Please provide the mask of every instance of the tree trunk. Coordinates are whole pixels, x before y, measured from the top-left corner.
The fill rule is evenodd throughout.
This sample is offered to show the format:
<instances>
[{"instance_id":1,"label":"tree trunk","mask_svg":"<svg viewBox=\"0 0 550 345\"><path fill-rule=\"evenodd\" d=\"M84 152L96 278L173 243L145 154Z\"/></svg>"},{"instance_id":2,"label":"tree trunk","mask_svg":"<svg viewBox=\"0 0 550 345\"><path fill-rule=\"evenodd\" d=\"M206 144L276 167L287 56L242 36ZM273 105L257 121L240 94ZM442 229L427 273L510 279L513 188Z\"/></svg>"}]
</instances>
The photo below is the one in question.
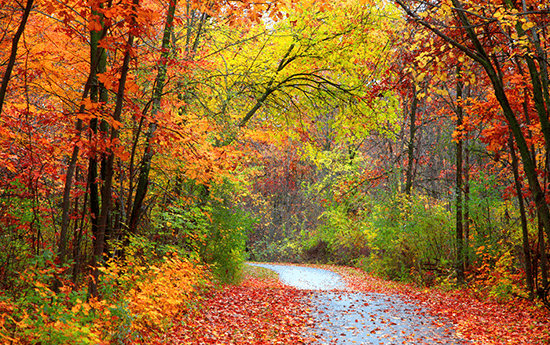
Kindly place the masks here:
<instances>
[{"instance_id":1,"label":"tree trunk","mask_svg":"<svg viewBox=\"0 0 550 345\"><path fill-rule=\"evenodd\" d=\"M518 161L515 151L512 135L510 132L509 141L509 148L512 161L512 168L514 176L514 182L518 199L519 210L522 229L523 249L525 265L526 279L526 283L529 293L529 298L532 299L534 295L534 280L533 275L531 254L529 242L528 226L522 191L519 174Z\"/></svg>"},{"instance_id":2,"label":"tree trunk","mask_svg":"<svg viewBox=\"0 0 550 345\"><path fill-rule=\"evenodd\" d=\"M464 222L463 226L464 230L464 245L465 251L464 260L464 267L467 272L470 268L470 244L469 240L470 236L470 177L470 151L468 145L468 140L465 141L466 146L464 149L464 214Z\"/></svg>"},{"instance_id":3,"label":"tree trunk","mask_svg":"<svg viewBox=\"0 0 550 345\"><path fill-rule=\"evenodd\" d=\"M20 24L12 40L12 46L9 59L6 68L2 81L0 88L0 114L1 116L8 85L15 62L17 56L18 44L21 37L23 33L34 2L34 0L27 0L26 6L23 13Z\"/></svg>"},{"instance_id":4,"label":"tree trunk","mask_svg":"<svg viewBox=\"0 0 550 345\"><path fill-rule=\"evenodd\" d=\"M544 228L541 217L539 216L538 236L540 260L541 278L542 288L545 288L548 284L548 259L546 253L546 247L544 233Z\"/></svg>"},{"instance_id":5,"label":"tree trunk","mask_svg":"<svg viewBox=\"0 0 550 345\"><path fill-rule=\"evenodd\" d=\"M414 145L415 135L417 128L415 123L416 121L416 114L418 101L417 96L417 90L416 85L413 84L413 97L411 106L410 111L410 129L409 133L408 154L408 163L406 175L405 193L410 196L413 182L414 155Z\"/></svg>"},{"instance_id":6,"label":"tree trunk","mask_svg":"<svg viewBox=\"0 0 550 345\"><path fill-rule=\"evenodd\" d=\"M169 5L161 48L162 52L159 60L157 78L156 76L152 107L152 118L146 137L146 145L141 164L138 184L136 188L136 194L132 210L128 224L129 224L129 234L136 234L138 222L141 214L141 210L148 188L149 175L152 158L154 154L152 146L152 139L157 127L154 118L156 114L160 109L160 105L166 78L167 70L166 62L169 57L170 51L170 40L173 30L173 23L177 0L171 0Z\"/></svg>"},{"instance_id":7,"label":"tree trunk","mask_svg":"<svg viewBox=\"0 0 550 345\"><path fill-rule=\"evenodd\" d=\"M461 134L457 139L456 148L456 243L457 249L456 266L457 282L460 284L464 283L465 278L464 275L464 237L463 232L462 193L463 184L462 177L462 166L463 162L462 153L463 149L462 146L463 140ZM462 100L462 87L460 67L457 67L457 81L456 90L457 104L456 108L457 122L457 127L458 129L462 128L463 117Z\"/></svg>"},{"instance_id":8,"label":"tree trunk","mask_svg":"<svg viewBox=\"0 0 550 345\"><path fill-rule=\"evenodd\" d=\"M99 40L101 39L102 33L97 31L90 31L91 59L92 65L96 70L96 74L92 82L92 86L90 94L90 98L93 103L101 102L103 104L108 102L108 93L103 84L98 81L97 73L102 73L106 71L106 66L107 62L105 49L98 47ZM98 156L93 156L89 158L88 171L88 182L90 198L90 208L91 228L94 240L94 248L95 246L95 240L98 234L100 210L99 185L98 178ZM92 118L90 122L90 127L95 135L98 131L98 118ZM106 131L106 124L102 123L101 127L102 131ZM101 179L105 178L102 174Z\"/></svg>"},{"instance_id":9,"label":"tree trunk","mask_svg":"<svg viewBox=\"0 0 550 345\"><path fill-rule=\"evenodd\" d=\"M105 178L103 182L102 199L97 238L95 243L92 261L92 278L90 282L90 295L96 298L98 294L97 287L97 282L99 278L99 266L102 261L105 237L112 201L112 189L114 169L114 164L115 154L111 151L106 159L105 170ZM119 122L121 116L125 91L125 84L127 80L131 51L133 49L134 35L130 32L128 37L127 48L125 53L119 81L119 85L116 97L116 102L115 109L113 113L113 120ZM119 135L119 130L115 127L111 127L111 142L115 141ZM134 0L134 10L137 5L137 0Z\"/></svg>"}]
</instances>

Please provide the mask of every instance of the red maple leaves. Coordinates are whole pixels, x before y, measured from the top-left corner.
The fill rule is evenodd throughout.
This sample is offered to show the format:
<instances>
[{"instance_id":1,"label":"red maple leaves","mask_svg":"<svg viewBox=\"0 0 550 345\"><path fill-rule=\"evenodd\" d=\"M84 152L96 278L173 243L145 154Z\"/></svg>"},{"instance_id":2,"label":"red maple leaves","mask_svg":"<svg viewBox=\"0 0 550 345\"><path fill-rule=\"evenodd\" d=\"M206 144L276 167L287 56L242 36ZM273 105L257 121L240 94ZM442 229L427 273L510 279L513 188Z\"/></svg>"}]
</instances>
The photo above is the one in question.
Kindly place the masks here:
<instances>
[{"instance_id":1,"label":"red maple leaves","mask_svg":"<svg viewBox=\"0 0 550 345\"><path fill-rule=\"evenodd\" d=\"M308 292L284 286L274 279L261 279L248 277L241 286L226 286L220 289L209 292L205 301L201 308L183 318L181 327L176 327L172 333L164 336L163 343L176 344L310 344L307 329L310 322L307 306L301 302Z\"/></svg>"},{"instance_id":2,"label":"red maple leaves","mask_svg":"<svg viewBox=\"0 0 550 345\"><path fill-rule=\"evenodd\" d=\"M312 297L310 292L296 289L286 286L274 279L247 277L241 286L229 286L211 291L207 295L204 303L192 313L184 316L180 326L175 327L171 333L162 336L157 342L172 344L311 344L316 342L314 331L315 322L305 300ZM426 312L450 321L455 326L454 330L459 338L484 344L542 344L550 342L550 312L525 300L516 300L510 303L504 304L489 300L482 300L466 289L454 291L442 291L434 289L420 289L407 284L386 281L370 276L359 270L347 267L323 266L344 276L349 292L373 292L399 296L401 300L407 300L424 308Z\"/></svg>"}]
</instances>

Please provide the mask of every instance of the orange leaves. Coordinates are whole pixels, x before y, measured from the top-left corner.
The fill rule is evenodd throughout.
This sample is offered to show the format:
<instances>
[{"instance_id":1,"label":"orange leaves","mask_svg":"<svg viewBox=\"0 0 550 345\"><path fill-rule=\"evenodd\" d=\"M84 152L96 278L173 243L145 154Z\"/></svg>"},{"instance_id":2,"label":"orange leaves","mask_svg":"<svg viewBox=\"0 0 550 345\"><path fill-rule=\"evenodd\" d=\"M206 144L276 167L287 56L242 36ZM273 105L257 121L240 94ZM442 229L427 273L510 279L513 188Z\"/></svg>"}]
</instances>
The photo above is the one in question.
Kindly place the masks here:
<instances>
[{"instance_id":1,"label":"orange leaves","mask_svg":"<svg viewBox=\"0 0 550 345\"><path fill-rule=\"evenodd\" d=\"M131 154L127 151L126 151L124 147L120 145L113 145L112 150L115 156L123 161L127 161L129 159L130 155Z\"/></svg>"},{"instance_id":2,"label":"orange leaves","mask_svg":"<svg viewBox=\"0 0 550 345\"><path fill-rule=\"evenodd\" d=\"M101 31L103 28L102 24L100 22L99 16L92 16L88 24L88 29L91 31Z\"/></svg>"},{"instance_id":3,"label":"orange leaves","mask_svg":"<svg viewBox=\"0 0 550 345\"><path fill-rule=\"evenodd\" d=\"M209 184L213 181L219 182L224 178L229 177L244 156L234 145L219 145L223 140L220 133L220 129L210 120L193 116L188 116L181 125L173 123L169 113L165 114L158 113L157 118L162 125L155 134L154 143L160 155L160 159L167 169L172 170L183 169L185 176L189 179L194 180L200 184Z\"/></svg>"},{"instance_id":4,"label":"orange leaves","mask_svg":"<svg viewBox=\"0 0 550 345\"><path fill-rule=\"evenodd\" d=\"M150 266L146 280L138 282L135 287L129 291L128 298L129 308L136 314L137 318L134 327L141 331L146 331L152 329L164 329L170 325L173 319L185 311L190 300L194 298L195 288L198 284L199 280L203 279L205 273L201 267L188 261L175 256L166 257L164 262L158 266Z\"/></svg>"},{"instance_id":5,"label":"orange leaves","mask_svg":"<svg viewBox=\"0 0 550 345\"><path fill-rule=\"evenodd\" d=\"M93 299L79 307L86 313L92 308L101 318L94 322L94 329L102 331L103 339L109 339L113 336L120 337L129 337L133 334L138 333L140 339L150 339L155 333L165 331L169 328L188 311L189 306L201 299L197 293L208 278L208 274L204 267L192 261L170 254L165 257L161 263L142 265L136 257L130 252L125 265L115 261L110 261L107 268L103 268L102 280L104 295L102 300ZM125 334L117 334L119 327L130 327ZM116 292L115 300L107 294ZM125 338L127 342L133 339Z\"/></svg>"}]
</instances>

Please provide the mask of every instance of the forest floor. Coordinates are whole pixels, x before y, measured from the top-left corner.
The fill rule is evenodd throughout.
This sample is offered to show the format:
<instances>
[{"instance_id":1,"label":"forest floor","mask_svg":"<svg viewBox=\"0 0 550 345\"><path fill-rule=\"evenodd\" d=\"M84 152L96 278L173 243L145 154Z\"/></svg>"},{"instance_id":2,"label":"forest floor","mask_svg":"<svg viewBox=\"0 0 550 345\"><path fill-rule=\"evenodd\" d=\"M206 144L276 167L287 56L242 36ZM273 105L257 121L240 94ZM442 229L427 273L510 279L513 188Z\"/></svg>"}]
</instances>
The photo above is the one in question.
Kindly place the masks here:
<instances>
[{"instance_id":1,"label":"forest floor","mask_svg":"<svg viewBox=\"0 0 550 345\"><path fill-rule=\"evenodd\" d=\"M302 290L281 283L274 272L260 267L245 266L242 284L213 289L205 295L200 307L185 315L169 333L158 337L157 342L165 344L356 344L517 344L550 344L550 312L542 307L523 299L517 299L502 303L492 300L479 298L474 292L467 289L445 291L433 288L428 289L400 283L386 281L366 274L358 269L346 267L322 265L317 267L332 271L341 275L346 287L337 291L328 292L336 295L319 295L320 291ZM361 315L363 319L370 319L374 328L365 328L373 337L362 336L365 341L350 340L346 340L346 334L357 333L361 320L350 320L347 312L328 312L313 301L326 300L340 301L344 298L356 303L365 302L358 295L371 297L376 294L392 303L398 300L415 308L419 320L428 315L432 327L441 329L431 338L415 335L420 329L401 330L392 337L389 333L375 338L387 324L398 326L404 318L385 319L372 315ZM417 322L406 326L422 328L426 322ZM335 334L334 329L342 331ZM339 326L337 319L342 319Z\"/></svg>"}]
</instances>

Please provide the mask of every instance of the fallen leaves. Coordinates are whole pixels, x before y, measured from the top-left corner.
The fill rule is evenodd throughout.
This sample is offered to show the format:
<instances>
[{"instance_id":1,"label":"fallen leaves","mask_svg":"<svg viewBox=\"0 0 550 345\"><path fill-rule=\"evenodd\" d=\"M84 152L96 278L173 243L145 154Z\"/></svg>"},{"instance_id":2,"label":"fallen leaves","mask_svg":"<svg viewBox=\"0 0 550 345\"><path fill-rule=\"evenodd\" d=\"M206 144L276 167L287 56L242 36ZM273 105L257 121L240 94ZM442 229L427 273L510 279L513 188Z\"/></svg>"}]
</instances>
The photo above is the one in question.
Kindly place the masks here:
<instances>
[{"instance_id":1,"label":"fallen leaves","mask_svg":"<svg viewBox=\"0 0 550 345\"><path fill-rule=\"evenodd\" d=\"M411 285L386 281L369 275L355 268L332 266L322 266L322 268L341 274L346 282L347 288L352 291L373 292L391 295L398 295L403 299L427 309L430 314L438 316L448 320L455 325L454 331L462 338L472 341L477 344L491 345L510 344L550 344L550 312L537 304L520 298L504 303L489 299L484 300L479 298L474 292L466 288L453 291L442 291L435 289L419 289Z\"/></svg>"},{"instance_id":2,"label":"fallen leaves","mask_svg":"<svg viewBox=\"0 0 550 345\"><path fill-rule=\"evenodd\" d=\"M226 286L208 293L202 307L194 312L184 316L180 326L175 328L171 333L158 340L158 343L172 344L309 344L311 339L308 335L308 326L311 322L307 306L301 302L309 293L282 285L276 278L247 276L241 286Z\"/></svg>"},{"instance_id":3,"label":"fallen leaves","mask_svg":"<svg viewBox=\"0 0 550 345\"><path fill-rule=\"evenodd\" d=\"M340 314L331 308L325 309L316 307L310 302L319 292L299 290L281 284L274 275L248 275L241 286L228 286L208 292L202 307L182 317L181 325L159 338L157 343L172 344L316 344L323 343L338 344L349 336L370 341L411 344L433 343L450 344L469 343L494 345L507 344L550 344L550 312L528 301L518 299L504 305L490 300L481 300L467 290L451 291L439 291L435 289L419 289L411 285L385 281L350 267L322 266L343 276L347 290L324 293L331 303L340 303L347 298L354 307L343 306ZM339 325L341 317L345 324L335 331L331 329L331 324ZM426 333L426 329L437 328L441 331ZM410 312L413 319L404 319ZM378 308L370 312L365 312L374 307ZM345 321L346 316L352 321Z\"/></svg>"}]
</instances>

